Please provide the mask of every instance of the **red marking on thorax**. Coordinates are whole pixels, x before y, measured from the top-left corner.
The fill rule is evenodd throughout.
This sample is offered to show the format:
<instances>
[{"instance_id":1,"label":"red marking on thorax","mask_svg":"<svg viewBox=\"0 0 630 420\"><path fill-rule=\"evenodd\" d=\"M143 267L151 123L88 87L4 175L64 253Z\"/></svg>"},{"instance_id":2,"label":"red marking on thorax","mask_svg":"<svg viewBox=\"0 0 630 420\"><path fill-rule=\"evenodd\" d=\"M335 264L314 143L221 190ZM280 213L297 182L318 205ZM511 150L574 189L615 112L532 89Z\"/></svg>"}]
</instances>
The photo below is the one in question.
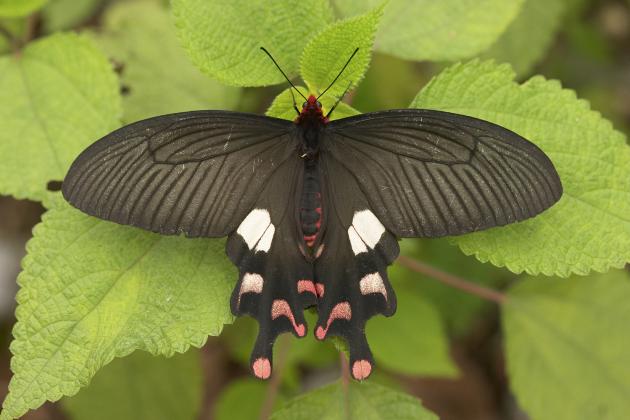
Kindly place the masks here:
<instances>
[{"instance_id":1,"label":"red marking on thorax","mask_svg":"<svg viewBox=\"0 0 630 420\"><path fill-rule=\"evenodd\" d=\"M297 124L319 123L326 124L330 121L323 113L322 107L315 96L311 94L303 105L300 115L293 121Z\"/></svg>"}]
</instances>

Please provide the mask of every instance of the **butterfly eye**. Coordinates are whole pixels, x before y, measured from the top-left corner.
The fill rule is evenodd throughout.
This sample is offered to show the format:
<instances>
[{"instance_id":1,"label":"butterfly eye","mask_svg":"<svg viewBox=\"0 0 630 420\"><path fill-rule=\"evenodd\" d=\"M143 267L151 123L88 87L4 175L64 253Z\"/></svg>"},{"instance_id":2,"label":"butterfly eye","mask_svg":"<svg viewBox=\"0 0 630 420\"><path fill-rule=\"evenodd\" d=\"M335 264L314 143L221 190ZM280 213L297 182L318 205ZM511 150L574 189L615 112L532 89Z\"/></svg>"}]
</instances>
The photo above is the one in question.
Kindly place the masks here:
<instances>
[{"instance_id":1,"label":"butterfly eye","mask_svg":"<svg viewBox=\"0 0 630 420\"><path fill-rule=\"evenodd\" d=\"M317 107L319 108L323 107L322 106L321 102L317 101Z\"/></svg>"},{"instance_id":2,"label":"butterfly eye","mask_svg":"<svg viewBox=\"0 0 630 420\"><path fill-rule=\"evenodd\" d=\"M307 107L307 102L304 102L302 105L303 108Z\"/></svg>"}]
</instances>

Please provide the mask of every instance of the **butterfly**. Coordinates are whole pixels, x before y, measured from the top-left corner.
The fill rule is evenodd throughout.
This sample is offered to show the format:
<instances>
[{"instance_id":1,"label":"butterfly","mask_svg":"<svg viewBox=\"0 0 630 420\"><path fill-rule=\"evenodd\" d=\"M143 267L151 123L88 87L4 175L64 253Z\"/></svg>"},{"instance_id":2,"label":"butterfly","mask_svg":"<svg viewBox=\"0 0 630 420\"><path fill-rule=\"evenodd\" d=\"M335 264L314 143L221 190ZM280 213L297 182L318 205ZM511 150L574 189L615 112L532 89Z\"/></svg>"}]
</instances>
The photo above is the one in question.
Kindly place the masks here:
<instances>
[{"instance_id":1,"label":"butterfly","mask_svg":"<svg viewBox=\"0 0 630 420\"><path fill-rule=\"evenodd\" d=\"M458 235L525 220L542 212L561 198L563 185L551 161L538 147L512 131L486 121L462 115L426 109L397 109L363 114L330 121L336 103L326 115L316 95L309 95L299 110L294 121L246 113L215 110L187 112L159 116L127 125L96 141L76 158L62 184L64 199L89 215L163 234L196 237L227 237L226 253L240 273L230 300L231 310L237 316L250 315L260 323L249 365L254 375L266 380L272 373L272 347L278 335L288 331L301 338L308 332L303 310L315 306L319 317L312 331L318 340L338 335L348 342L351 374L357 380L368 378L375 364L365 334L366 320L377 314L392 316L396 309L396 296L387 276L387 268L399 255L399 238ZM335 82L353 57L351 57L330 86Z\"/></svg>"}]
</instances>

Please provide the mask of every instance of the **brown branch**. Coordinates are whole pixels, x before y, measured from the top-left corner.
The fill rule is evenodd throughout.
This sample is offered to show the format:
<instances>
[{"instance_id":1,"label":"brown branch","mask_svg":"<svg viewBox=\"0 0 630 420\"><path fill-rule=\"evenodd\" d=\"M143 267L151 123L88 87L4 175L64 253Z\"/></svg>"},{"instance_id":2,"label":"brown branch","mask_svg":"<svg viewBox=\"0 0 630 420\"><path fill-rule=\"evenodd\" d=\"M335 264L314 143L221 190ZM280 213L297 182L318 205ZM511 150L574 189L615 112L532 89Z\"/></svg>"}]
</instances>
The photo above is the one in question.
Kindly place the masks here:
<instances>
[{"instance_id":1,"label":"brown branch","mask_svg":"<svg viewBox=\"0 0 630 420\"><path fill-rule=\"evenodd\" d=\"M26 30L23 42L23 46L27 44L31 41L37 36L37 32L39 28L40 20L40 14L36 12L28 16L26 23Z\"/></svg>"},{"instance_id":2,"label":"brown branch","mask_svg":"<svg viewBox=\"0 0 630 420\"><path fill-rule=\"evenodd\" d=\"M342 385L342 389L344 396L344 406L346 418L350 418L350 414L349 387L351 378L350 375L350 369L348 360L346 357L345 352L340 350L339 353L340 359L341 379Z\"/></svg>"},{"instance_id":3,"label":"brown branch","mask_svg":"<svg viewBox=\"0 0 630 420\"><path fill-rule=\"evenodd\" d=\"M507 300L507 296L503 293L474 283L449 273L443 271L417 260L405 256L401 256L397 259L397 263L411 270L435 279L447 285L461 290L465 292L493 302L499 304L504 304Z\"/></svg>"},{"instance_id":4,"label":"brown branch","mask_svg":"<svg viewBox=\"0 0 630 420\"><path fill-rule=\"evenodd\" d=\"M344 352L343 351L339 351L340 362L341 376L341 381L345 388L347 388L351 378L350 377L349 363Z\"/></svg>"},{"instance_id":5,"label":"brown branch","mask_svg":"<svg viewBox=\"0 0 630 420\"><path fill-rule=\"evenodd\" d=\"M10 31L6 28L4 26L0 25L0 35L1 35L10 43L14 42L14 38Z\"/></svg>"},{"instance_id":6,"label":"brown branch","mask_svg":"<svg viewBox=\"0 0 630 420\"><path fill-rule=\"evenodd\" d=\"M273 372L268 384L265 399L261 407L259 419L264 420L269 419L273 411L274 404L277 397L283 373L288 357L292 337L288 334L283 334L278 339L277 345L278 353L274 367Z\"/></svg>"}]
</instances>

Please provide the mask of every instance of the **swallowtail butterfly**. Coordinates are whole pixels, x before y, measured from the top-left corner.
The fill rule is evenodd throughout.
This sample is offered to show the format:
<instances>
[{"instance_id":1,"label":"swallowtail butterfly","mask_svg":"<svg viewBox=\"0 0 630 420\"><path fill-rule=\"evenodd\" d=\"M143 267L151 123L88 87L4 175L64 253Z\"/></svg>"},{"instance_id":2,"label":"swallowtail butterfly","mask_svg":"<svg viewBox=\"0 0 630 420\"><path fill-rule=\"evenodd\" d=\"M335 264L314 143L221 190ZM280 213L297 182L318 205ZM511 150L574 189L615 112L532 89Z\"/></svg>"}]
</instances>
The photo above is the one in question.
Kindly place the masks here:
<instances>
[{"instance_id":1,"label":"swallowtail butterfly","mask_svg":"<svg viewBox=\"0 0 630 420\"><path fill-rule=\"evenodd\" d=\"M316 305L319 318L313 329L316 339L340 335L349 345L351 373L359 381L372 372L373 360L365 335L365 322L375 314L394 315L397 299L387 277L387 268L399 256L398 238L457 235L520 221L537 215L555 203L563 193L560 179L549 158L534 144L501 126L471 117L427 109L398 109L364 114L332 121L324 113L317 97L309 95L294 121L244 113L212 110L179 113L154 117L122 127L92 144L73 162L61 189L68 202L90 215L163 234L193 237L228 237L225 251L240 273L231 298L231 311L236 315L251 315L259 322L259 331L249 365L256 376L266 380L272 373L272 345L279 334L289 331L301 338L308 332L302 309Z\"/></svg>"}]
</instances>

